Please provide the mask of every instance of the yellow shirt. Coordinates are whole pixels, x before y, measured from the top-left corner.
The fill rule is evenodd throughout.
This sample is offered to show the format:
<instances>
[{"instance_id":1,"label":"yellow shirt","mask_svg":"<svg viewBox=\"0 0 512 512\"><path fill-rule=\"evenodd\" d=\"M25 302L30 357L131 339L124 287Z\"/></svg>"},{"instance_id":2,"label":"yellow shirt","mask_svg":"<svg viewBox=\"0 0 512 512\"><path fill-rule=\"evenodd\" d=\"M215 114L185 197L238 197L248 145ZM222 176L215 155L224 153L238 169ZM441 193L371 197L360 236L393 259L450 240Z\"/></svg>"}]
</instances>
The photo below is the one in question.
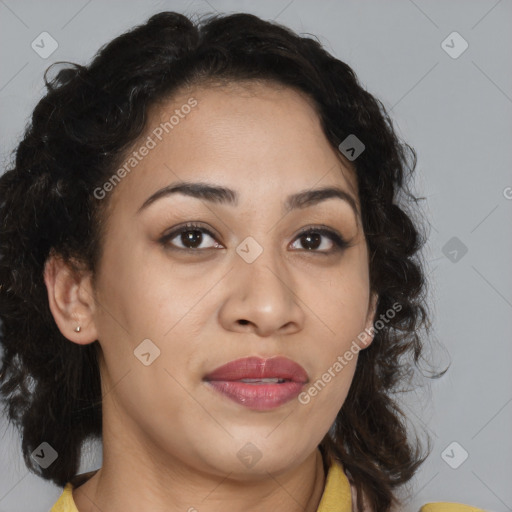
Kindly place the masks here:
<instances>
[{"instance_id":1,"label":"yellow shirt","mask_svg":"<svg viewBox=\"0 0 512 512\"><path fill-rule=\"evenodd\" d=\"M317 512L352 512L352 502L350 485L341 465L335 463L329 468L324 489ZM79 512L72 497L73 483L77 486L84 482L96 472L94 471L82 475L78 475L73 481L66 484L60 497L49 512ZM424 505L419 512L485 512L484 510L466 505L454 503L437 502Z\"/></svg>"}]
</instances>

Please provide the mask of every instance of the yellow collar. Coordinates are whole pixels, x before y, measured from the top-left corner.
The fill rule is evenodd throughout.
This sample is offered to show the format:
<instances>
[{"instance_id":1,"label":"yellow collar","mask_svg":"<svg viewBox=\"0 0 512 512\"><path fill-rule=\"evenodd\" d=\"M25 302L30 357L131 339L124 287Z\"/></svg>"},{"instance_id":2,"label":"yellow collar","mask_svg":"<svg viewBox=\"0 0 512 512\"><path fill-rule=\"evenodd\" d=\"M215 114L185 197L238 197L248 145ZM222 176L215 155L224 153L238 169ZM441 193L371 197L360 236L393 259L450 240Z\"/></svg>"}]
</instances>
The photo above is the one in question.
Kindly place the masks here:
<instances>
[{"instance_id":1,"label":"yellow collar","mask_svg":"<svg viewBox=\"0 0 512 512\"><path fill-rule=\"evenodd\" d=\"M352 512L352 501L350 485L341 465L337 462L333 462L328 471L323 493L318 507L317 512ZM67 483L60 497L49 512L79 512L72 497L73 483L79 486L79 482L82 483L95 473L95 471L79 475L71 482ZM431 503L424 505L419 512L485 512L481 509L457 503Z\"/></svg>"},{"instance_id":2,"label":"yellow collar","mask_svg":"<svg viewBox=\"0 0 512 512\"><path fill-rule=\"evenodd\" d=\"M329 468L326 478L324 490L318 507L317 512L352 512L352 502L350 485L341 465L334 461Z\"/></svg>"}]
</instances>

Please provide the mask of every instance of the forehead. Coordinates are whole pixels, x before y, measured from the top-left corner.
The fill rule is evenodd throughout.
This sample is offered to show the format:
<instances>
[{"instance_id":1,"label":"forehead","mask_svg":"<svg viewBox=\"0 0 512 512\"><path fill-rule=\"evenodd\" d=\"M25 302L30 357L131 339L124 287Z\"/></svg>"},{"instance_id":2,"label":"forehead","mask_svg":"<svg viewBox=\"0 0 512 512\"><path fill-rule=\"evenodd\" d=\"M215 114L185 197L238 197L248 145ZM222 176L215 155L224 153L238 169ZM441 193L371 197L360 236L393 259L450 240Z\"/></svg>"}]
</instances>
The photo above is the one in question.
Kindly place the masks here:
<instances>
[{"instance_id":1,"label":"forehead","mask_svg":"<svg viewBox=\"0 0 512 512\"><path fill-rule=\"evenodd\" d=\"M239 191L241 196L265 194L269 198L270 187L275 198L284 188L282 195L317 186L339 185L351 192L358 203L357 182L353 167L329 142L324 133L312 99L305 94L292 88L270 82L258 83L246 81L239 83L212 83L180 90L164 101L153 104L148 111L147 124L144 133L132 147L127 156L152 140L151 149L114 191L112 202L126 200L139 202L157 188L182 180L207 181L218 183Z\"/></svg>"}]
</instances>

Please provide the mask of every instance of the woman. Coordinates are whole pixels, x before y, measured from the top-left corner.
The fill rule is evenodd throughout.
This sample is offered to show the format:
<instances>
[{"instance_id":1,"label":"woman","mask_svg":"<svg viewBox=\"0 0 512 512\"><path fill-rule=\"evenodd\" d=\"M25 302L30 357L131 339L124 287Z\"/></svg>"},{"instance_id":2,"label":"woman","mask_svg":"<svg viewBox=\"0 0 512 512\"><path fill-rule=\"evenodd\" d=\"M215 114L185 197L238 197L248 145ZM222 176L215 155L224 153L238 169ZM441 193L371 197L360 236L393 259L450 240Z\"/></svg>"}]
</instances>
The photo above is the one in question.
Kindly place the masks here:
<instances>
[{"instance_id":1,"label":"woman","mask_svg":"<svg viewBox=\"0 0 512 512\"><path fill-rule=\"evenodd\" d=\"M179 13L163 12L104 46L89 66L70 65L47 83L48 93L36 106L31 124L17 150L15 165L0 178L2 226L0 271L3 360L2 383L6 414L21 430L27 467L65 489L52 511L226 510L263 511L400 511L398 492L425 459L419 442L409 439L404 417L391 395L406 378L421 354L420 328L429 329L424 299L425 277L418 253L424 242L401 194L415 201L405 182L415 165L415 151L399 141L382 104L362 88L350 67L328 54L317 42L248 14L214 17L197 26ZM103 467L77 476L82 442L91 436L103 438ZM428 504L422 510L478 510L459 504Z\"/></svg>"}]
</instances>

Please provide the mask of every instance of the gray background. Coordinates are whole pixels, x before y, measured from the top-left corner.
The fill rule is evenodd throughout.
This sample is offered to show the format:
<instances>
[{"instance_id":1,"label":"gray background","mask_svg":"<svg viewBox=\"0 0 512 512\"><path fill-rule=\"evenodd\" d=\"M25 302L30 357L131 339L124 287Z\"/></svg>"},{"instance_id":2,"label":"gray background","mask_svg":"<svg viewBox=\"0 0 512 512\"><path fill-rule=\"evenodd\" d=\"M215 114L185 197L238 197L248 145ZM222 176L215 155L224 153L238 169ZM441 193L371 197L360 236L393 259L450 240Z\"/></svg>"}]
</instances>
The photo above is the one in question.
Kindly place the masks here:
<instances>
[{"instance_id":1,"label":"gray background","mask_svg":"<svg viewBox=\"0 0 512 512\"><path fill-rule=\"evenodd\" d=\"M510 264L512 260L511 214L512 208L512 73L510 62L512 35L512 4L511 0L462 1L318 1L292 0L251 2L241 1L52 1L28 1L0 0L0 99L1 107L0 138L3 163L20 138L22 130L43 91L43 70L54 61L67 60L85 64L103 44L162 9L190 13L247 11L284 24L302 33L316 34L329 51L353 67L365 87L380 99L389 110L400 133L418 152L416 191L427 198L425 212L430 216L431 230L425 257L428 262L435 336L434 359L440 363L453 362L446 376L404 398L404 408L415 424L427 428L433 440L432 454L408 487L411 497L406 511L415 511L427 501L457 501L499 512L512 510L512 346L511 342L512 296ZM28 472L21 458L18 434L0 418L0 511L48 511L62 490ZM58 49L45 60L31 48L31 43L45 30L58 42ZM451 58L441 44L455 30L470 44L458 58ZM89 444L83 457L81 472L101 466L101 446ZM469 457L455 470L441 456L455 466L461 462L464 449ZM455 51L462 47L456 40L448 43Z\"/></svg>"}]
</instances>

